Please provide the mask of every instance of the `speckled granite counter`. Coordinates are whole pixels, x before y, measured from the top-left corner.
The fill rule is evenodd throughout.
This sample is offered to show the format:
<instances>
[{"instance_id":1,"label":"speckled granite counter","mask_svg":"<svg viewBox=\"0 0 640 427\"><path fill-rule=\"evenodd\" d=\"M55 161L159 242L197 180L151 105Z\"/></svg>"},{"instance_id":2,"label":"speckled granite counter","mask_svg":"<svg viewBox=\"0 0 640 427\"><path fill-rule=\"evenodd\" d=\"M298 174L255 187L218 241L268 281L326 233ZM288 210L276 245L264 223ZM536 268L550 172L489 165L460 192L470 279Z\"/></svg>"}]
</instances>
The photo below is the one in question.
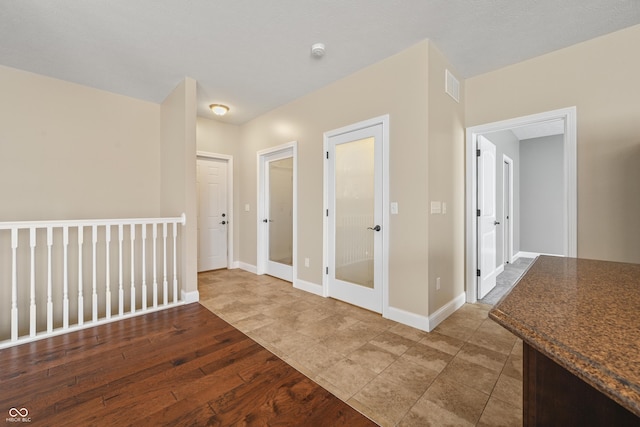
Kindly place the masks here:
<instances>
[{"instance_id":1,"label":"speckled granite counter","mask_svg":"<svg viewBox=\"0 0 640 427\"><path fill-rule=\"evenodd\" d=\"M540 256L530 267L513 289L488 313L491 318L522 339L526 344L640 418L640 265L589 260Z\"/></svg>"}]
</instances>

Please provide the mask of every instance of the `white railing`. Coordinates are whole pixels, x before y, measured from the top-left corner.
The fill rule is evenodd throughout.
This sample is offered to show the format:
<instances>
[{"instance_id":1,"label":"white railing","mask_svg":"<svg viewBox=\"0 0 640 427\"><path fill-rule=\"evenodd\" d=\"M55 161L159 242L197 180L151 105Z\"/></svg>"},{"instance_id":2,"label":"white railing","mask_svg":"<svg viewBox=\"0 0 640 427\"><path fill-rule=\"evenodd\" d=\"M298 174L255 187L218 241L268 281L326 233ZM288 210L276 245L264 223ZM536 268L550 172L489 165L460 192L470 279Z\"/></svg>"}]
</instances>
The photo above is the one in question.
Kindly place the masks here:
<instances>
[{"instance_id":1,"label":"white railing","mask_svg":"<svg viewBox=\"0 0 640 427\"><path fill-rule=\"evenodd\" d=\"M0 348L7 347L181 304L178 280L179 239L181 235L178 225L184 225L186 220L184 215L174 218L42 221L0 222Z\"/></svg>"}]
</instances>

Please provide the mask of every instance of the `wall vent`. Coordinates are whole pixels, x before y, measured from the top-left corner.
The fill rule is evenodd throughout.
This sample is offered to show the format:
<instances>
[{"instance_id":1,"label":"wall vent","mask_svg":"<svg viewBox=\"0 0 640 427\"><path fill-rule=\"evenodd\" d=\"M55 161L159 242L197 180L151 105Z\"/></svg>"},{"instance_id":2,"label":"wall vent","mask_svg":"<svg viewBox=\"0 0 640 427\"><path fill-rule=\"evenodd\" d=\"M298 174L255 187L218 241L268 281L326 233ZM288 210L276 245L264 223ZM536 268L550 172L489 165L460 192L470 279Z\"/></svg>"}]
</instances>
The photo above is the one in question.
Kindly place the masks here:
<instances>
[{"instance_id":1,"label":"wall vent","mask_svg":"<svg viewBox=\"0 0 640 427\"><path fill-rule=\"evenodd\" d=\"M460 83L451 72L447 69L445 72L445 89L446 93L450 95L455 101L459 103L460 91Z\"/></svg>"}]
</instances>

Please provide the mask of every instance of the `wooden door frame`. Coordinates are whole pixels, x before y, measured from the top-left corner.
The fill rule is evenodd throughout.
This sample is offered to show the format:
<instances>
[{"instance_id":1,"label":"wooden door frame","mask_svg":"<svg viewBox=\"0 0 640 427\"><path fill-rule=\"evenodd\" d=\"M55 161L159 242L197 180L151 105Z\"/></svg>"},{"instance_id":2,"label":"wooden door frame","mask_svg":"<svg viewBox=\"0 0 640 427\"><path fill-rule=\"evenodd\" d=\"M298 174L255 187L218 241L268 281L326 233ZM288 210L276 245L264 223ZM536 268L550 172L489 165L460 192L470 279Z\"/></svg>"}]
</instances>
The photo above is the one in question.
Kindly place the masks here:
<instances>
[{"instance_id":1,"label":"wooden door frame","mask_svg":"<svg viewBox=\"0 0 640 427\"><path fill-rule=\"evenodd\" d=\"M287 143L261 150L257 152L257 201L256 218L257 242L256 274L261 275L266 273L268 256L268 251L265 233L261 223L262 219L269 215L264 210L265 200L265 183L263 178L265 173L264 167L267 156L280 152L284 152L291 151L293 160L293 231L292 254L292 283L296 284L297 278L297 225L298 199L297 195L298 181L298 170L297 141L292 141Z\"/></svg>"},{"instance_id":2,"label":"wooden door frame","mask_svg":"<svg viewBox=\"0 0 640 427\"><path fill-rule=\"evenodd\" d=\"M474 304L477 300L477 223L476 217L477 207L477 174L476 157L477 139L478 135L510 129L523 126L555 120L564 120L565 125L564 144L564 189L566 205L564 222L566 226L566 232L564 246L564 256L577 257L577 116L576 107L571 107L480 125L466 128L466 183L465 187L466 201L466 301Z\"/></svg>"},{"instance_id":3,"label":"wooden door frame","mask_svg":"<svg viewBox=\"0 0 640 427\"><path fill-rule=\"evenodd\" d=\"M236 219L234 216L233 201L233 156L229 155L203 151L197 151L196 155L196 159L200 158L205 159L221 160L227 162L227 212L228 218L227 222L232 226L227 226L227 269L238 267L233 258L234 248L233 242L234 242L234 230Z\"/></svg>"}]
</instances>

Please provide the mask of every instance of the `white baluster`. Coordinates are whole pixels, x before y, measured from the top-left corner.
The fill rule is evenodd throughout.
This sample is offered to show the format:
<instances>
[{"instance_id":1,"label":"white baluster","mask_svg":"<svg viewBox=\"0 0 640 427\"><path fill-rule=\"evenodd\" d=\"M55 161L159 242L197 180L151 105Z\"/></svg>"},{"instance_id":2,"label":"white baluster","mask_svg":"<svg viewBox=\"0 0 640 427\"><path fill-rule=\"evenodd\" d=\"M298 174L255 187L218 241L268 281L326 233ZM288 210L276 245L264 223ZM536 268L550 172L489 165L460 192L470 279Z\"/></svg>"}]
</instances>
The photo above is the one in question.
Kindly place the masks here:
<instances>
[{"instance_id":1,"label":"white baluster","mask_svg":"<svg viewBox=\"0 0 640 427\"><path fill-rule=\"evenodd\" d=\"M97 322L97 308L98 304L97 289L97 242L98 238L97 233L97 225L93 225L92 228L92 318L93 322Z\"/></svg>"},{"instance_id":2,"label":"white baluster","mask_svg":"<svg viewBox=\"0 0 640 427\"><path fill-rule=\"evenodd\" d=\"M168 292L167 269L167 224L165 221L163 224L163 301L164 305L168 305Z\"/></svg>"},{"instance_id":3,"label":"white baluster","mask_svg":"<svg viewBox=\"0 0 640 427\"><path fill-rule=\"evenodd\" d=\"M53 331L53 312L52 289L52 255L53 235L53 231L50 225L47 229L47 259L48 257L47 266L47 332L50 333Z\"/></svg>"},{"instance_id":4,"label":"white baluster","mask_svg":"<svg viewBox=\"0 0 640 427\"><path fill-rule=\"evenodd\" d=\"M16 341L18 338L18 318L17 295L17 258L18 236L18 228L12 228L11 231L12 264L12 284L11 307L11 341Z\"/></svg>"},{"instance_id":5,"label":"white baluster","mask_svg":"<svg viewBox=\"0 0 640 427\"><path fill-rule=\"evenodd\" d=\"M68 245L69 241L68 230L68 226L63 226L63 329L68 329L69 325L69 309L68 286Z\"/></svg>"},{"instance_id":6,"label":"white baluster","mask_svg":"<svg viewBox=\"0 0 640 427\"><path fill-rule=\"evenodd\" d=\"M118 224L119 246L119 277L118 281L119 285L119 293L118 297L119 305L118 312L119 316L122 316L124 312L124 300L123 277L123 253L122 255L123 247L123 224Z\"/></svg>"},{"instance_id":7,"label":"white baluster","mask_svg":"<svg viewBox=\"0 0 640 427\"><path fill-rule=\"evenodd\" d=\"M141 297L142 299L142 311L146 310L147 306L147 296L146 273L146 246L147 228L146 224L141 224L142 230L142 293Z\"/></svg>"},{"instance_id":8,"label":"white baluster","mask_svg":"<svg viewBox=\"0 0 640 427\"><path fill-rule=\"evenodd\" d=\"M135 224L131 223L130 226L130 236L131 248L130 252L131 260L131 287L130 291L131 293L130 310L133 314L136 310L136 305L135 282L135 246L134 248L135 242Z\"/></svg>"},{"instance_id":9,"label":"white baluster","mask_svg":"<svg viewBox=\"0 0 640 427\"><path fill-rule=\"evenodd\" d=\"M157 294L158 289L157 282L157 223L153 223L152 229L153 233L153 307L157 309L157 299L158 301Z\"/></svg>"},{"instance_id":10,"label":"white baluster","mask_svg":"<svg viewBox=\"0 0 640 427\"><path fill-rule=\"evenodd\" d=\"M173 224L173 291L174 303L178 303L178 292L177 269L177 224L175 221Z\"/></svg>"},{"instance_id":11,"label":"white baluster","mask_svg":"<svg viewBox=\"0 0 640 427\"><path fill-rule=\"evenodd\" d=\"M35 258L36 236L36 229L31 226L29 235L30 237L30 325L30 336L35 338L36 332L36 312L35 289Z\"/></svg>"},{"instance_id":12,"label":"white baluster","mask_svg":"<svg viewBox=\"0 0 640 427\"><path fill-rule=\"evenodd\" d=\"M106 224L105 229L105 235L106 243L105 241L106 251L106 259L105 288L105 314L107 319L111 319L111 301L110 278L110 250L111 230L111 226Z\"/></svg>"},{"instance_id":13,"label":"white baluster","mask_svg":"<svg viewBox=\"0 0 640 427\"><path fill-rule=\"evenodd\" d=\"M78 226L78 305L77 309L78 313L78 325L84 325L84 309L83 286L83 254L82 252L84 228L83 226Z\"/></svg>"}]
</instances>

